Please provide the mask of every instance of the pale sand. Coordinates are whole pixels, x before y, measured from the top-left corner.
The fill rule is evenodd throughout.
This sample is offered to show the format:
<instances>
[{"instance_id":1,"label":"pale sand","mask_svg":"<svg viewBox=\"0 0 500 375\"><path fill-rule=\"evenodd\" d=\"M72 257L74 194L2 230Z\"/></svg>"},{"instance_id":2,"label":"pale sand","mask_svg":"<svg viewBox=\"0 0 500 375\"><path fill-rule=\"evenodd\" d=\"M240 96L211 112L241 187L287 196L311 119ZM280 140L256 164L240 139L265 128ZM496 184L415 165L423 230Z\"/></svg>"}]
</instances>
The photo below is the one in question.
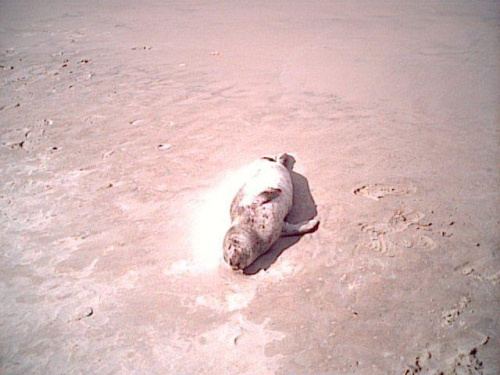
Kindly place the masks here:
<instances>
[{"instance_id":1,"label":"pale sand","mask_svg":"<svg viewBox=\"0 0 500 375\"><path fill-rule=\"evenodd\" d=\"M0 2L1 83L0 208L0 289L0 373L11 374L500 374L500 214L499 210L500 142L500 5L494 1L464 1L451 4L413 2L286 2L186 1L24 2L10 0ZM246 275L237 275L219 266L220 242L228 221L228 203L244 174L240 169L260 156L290 151L297 159L295 181L298 199L291 216L294 221L319 215L321 222L318 232L281 243Z\"/></svg>"}]
</instances>

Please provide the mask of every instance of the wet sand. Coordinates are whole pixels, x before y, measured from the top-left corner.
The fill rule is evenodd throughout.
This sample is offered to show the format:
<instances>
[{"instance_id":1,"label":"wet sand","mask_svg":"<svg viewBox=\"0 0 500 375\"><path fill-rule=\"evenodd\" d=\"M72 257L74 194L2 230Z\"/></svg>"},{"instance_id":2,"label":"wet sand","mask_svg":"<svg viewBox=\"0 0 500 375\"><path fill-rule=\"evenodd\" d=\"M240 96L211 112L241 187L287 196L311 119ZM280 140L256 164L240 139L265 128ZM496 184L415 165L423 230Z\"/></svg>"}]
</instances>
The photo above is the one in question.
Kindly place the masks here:
<instances>
[{"instance_id":1,"label":"wet sand","mask_svg":"<svg viewBox=\"0 0 500 375\"><path fill-rule=\"evenodd\" d=\"M0 107L0 373L15 374L496 374L500 373L500 190L500 5L494 1L441 3L389 2L257 2L204 1L126 2L1 2L0 7L0 76L2 84ZM296 222L317 215L322 222L316 233L281 241L245 275L235 274L221 265L220 239L229 224L228 205L253 159L286 151L295 156L295 204L289 219Z\"/></svg>"}]
</instances>

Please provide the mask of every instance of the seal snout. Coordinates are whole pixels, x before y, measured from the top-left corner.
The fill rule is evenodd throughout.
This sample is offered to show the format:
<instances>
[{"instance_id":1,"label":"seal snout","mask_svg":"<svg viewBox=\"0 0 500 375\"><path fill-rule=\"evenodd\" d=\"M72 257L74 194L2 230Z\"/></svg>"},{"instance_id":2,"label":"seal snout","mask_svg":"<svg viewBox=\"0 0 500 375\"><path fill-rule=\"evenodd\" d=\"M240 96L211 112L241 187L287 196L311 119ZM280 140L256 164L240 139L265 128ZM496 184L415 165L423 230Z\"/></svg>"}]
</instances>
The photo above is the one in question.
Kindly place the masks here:
<instances>
[{"instance_id":1,"label":"seal snout","mask_svg":"<svg viewBox=\"0 0 500 375\"><path fill-rule=\"evenodd\" d=\"M252 236L252 232L244 226L236 225L230 228L225 237L223 246L224 250L224 259L229 266L234 270L242 270L250 264L251 252L252 245L249 240Z\"/></svg>"},{"instance_id":2,"label":"seal snout","mask_svg":"<svg viewBox=\"0 0 500 375\"><path fill-rule=\"evenodd\" d=\"M229 262L229 264L233 270L237 270L240 269L240 262L238 260L230 259Z\"/></svg>"},{"instance_id":3,"label":"seal snout","mask_svg":"<svg viewBox=\"0 0 500 375\"><path fill-rule=\"evenodd\" d=\"M242 269L245 267L244 257L242 253L242 252L243 251L233 244L233 245L229 247L228 251L228 255L226 260L233 270L237 270Z\"/></svg>"}]
</instances>

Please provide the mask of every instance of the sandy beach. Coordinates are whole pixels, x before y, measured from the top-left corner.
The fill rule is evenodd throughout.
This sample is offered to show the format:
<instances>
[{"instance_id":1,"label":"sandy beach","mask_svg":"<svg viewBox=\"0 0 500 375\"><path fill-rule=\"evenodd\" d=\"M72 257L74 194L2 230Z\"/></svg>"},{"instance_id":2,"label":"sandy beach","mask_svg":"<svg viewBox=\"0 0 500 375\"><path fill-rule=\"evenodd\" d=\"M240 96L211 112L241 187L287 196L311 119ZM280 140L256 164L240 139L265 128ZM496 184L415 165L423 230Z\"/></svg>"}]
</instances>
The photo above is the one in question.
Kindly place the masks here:
<instances>
[{"instance_id":1,"label":"sandy beach","mask_svg":"<svg viewBox=\"0 0 500 375\"><path fill-rule=\"evenodd\" d=\"M417 2L237 1L5 1L0 3L0 374L243 374L498 375L500 371L500 4L495 1ZM229 203L255 159L284 152L294 155L294 205L288 220L296 222L317 216L321 222L317 232L280 241L242 275L223 266L221 240L229 225Z\"/></svg>"}]
</instances>

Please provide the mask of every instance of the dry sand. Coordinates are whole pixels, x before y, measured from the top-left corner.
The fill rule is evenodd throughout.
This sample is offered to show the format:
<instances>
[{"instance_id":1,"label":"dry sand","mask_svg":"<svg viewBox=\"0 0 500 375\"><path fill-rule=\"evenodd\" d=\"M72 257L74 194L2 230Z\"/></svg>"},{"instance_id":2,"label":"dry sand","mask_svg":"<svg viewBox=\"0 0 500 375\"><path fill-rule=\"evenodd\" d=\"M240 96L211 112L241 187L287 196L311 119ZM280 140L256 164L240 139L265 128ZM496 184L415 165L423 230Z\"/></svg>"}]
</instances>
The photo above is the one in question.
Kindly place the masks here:
<instances>
[{"instance_id":1,"label":"dry sand","mask_svg":"<svg viewBox=\"0 0 500 375\"><path fill-rule=\"evenodd\" d=\"M500 374L500 213L499 207L500 147L500 3L493 1L417 2L239 1L50 1L36 2L7 0L0 3L1 61L0 236L0 373L11 374ZM227 224L227 203L244 173L240 170L258 157L287 151L297 158L294 180L297 199L290 219L298 220L318 214L322 221L317 233L281 242L245 275L235 274L220 266L220 236Z\"/></svg>"}]
</instances>

